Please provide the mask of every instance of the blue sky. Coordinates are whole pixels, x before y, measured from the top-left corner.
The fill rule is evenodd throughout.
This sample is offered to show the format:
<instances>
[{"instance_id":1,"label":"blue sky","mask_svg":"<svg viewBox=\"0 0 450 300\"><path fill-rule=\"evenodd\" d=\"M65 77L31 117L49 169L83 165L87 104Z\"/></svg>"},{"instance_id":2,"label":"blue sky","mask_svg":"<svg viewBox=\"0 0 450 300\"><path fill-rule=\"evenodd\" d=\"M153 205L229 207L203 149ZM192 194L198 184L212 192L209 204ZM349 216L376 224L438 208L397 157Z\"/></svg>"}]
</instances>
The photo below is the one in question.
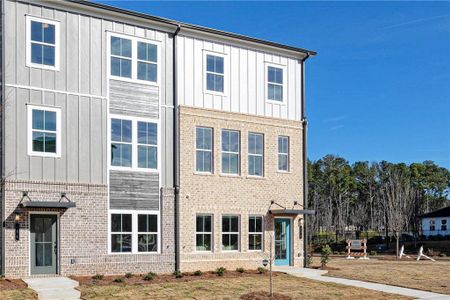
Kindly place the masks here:
<instances>
[{"instance_id":1,"label":"blue sky","mask_svg":"<svg viewBox=\"0 0 450 300\"><path fill-rule=\"evenodd\" d=\"M318 55L307 61L306 91L307 95L307 115L309 122L309 158L315 160L327 154L337 154L353 162L358 160L404 162L408 163L432 160L442 166L450 168L450 2L321 2L192 2L98 1L103 3L168 18L274 41L317 51Z\"/></svg>"}]
</instances>

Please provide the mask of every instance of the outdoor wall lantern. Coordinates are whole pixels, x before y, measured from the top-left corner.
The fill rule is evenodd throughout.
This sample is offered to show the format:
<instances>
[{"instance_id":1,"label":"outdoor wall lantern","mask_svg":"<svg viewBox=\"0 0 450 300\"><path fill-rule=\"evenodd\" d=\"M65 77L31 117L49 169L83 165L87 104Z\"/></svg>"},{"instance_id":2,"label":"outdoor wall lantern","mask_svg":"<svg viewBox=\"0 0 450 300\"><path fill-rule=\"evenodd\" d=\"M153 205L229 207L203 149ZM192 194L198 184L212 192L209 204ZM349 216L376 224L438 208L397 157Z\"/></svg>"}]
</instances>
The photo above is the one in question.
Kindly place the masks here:
<instances>
[{"instance_id":1,"label":"outdoor wall lantern","mask_svg":"<svg viewBox=\"0 0 450 300\"><path fill-rule=\"evenodd\" d=\"M16 212L15 215L15 239L17 242L20 238L20 226L21 214L20 212Z\"/></svg>"}]
</instances>

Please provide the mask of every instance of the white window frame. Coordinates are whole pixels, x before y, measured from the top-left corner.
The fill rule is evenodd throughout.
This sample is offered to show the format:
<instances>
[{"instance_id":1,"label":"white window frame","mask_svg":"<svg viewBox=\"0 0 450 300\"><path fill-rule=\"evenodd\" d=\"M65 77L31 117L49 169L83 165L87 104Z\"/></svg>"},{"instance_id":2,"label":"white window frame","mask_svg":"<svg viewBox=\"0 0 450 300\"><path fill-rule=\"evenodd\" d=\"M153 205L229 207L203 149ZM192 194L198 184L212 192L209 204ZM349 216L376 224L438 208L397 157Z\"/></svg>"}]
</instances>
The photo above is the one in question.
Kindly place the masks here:
<instances>
[{"instance_id":1,"label":"white window frame","mask_svg":"<svg viewBox=\"0 0 450 300\"><path fill-rule=\"evenodd\" d=\"M264 250L264 216L260 215L248 215L249 221L250 224L250 218L261 218L261 232L251 232L249 229L248 232L248 245L247 243L248 251L251 252L263 252ZM249 248L250 234L259 235L261 235L261 249L257 250L259 249L254 250Z\"/></svg>"},{"instance_id":2,"label":"white window frame","mask_svg":"<svg viewBox=\"0 0 450 300\"><path fill-rule=\"evenodd\" d=\"M222 96L227 96L228 86L228 58L227 54L218 52L203 50L203 90L205 94L208 94ZM223 58L224 66L224 73L222 74L209 71L207 71L207 55L218 56L216 57L221 57ZM223 92L214 91L210 90L207 89L207 73L224 76L223 77Z\"/></svg>"},{"instance_id":3,"label":"white window frame","mask_svg":"<svg viewBox=\"0 0 450 300\"><path fill-rule=\"evenodd\" d=\"M214 172L214 152L213 154L214 146L214 128L206 126L195 126L194 130L195 142L194 140L195 146L195 155L194 159L195 163L194 169L195 168L194 172L198 174L213 174ZM207 129L211 130L211 149L203 149L197 148L197 130L198 128ZM210 152L211 154L211 171L198 171L197 168L197 151L206 152Z\"/></svg>"},{"instance_id":4,"label":"white window frame","mask_svg":"<svg viewBox=\"0 0 450 300\"><path fill-rule=\"evenodd\" d=\"M110 114L108 124L108 152L108 162L110 170L135 171L145 172L156 173L160 171L161 157L161 139L161 132L160 123L158 119L128 116L122 115ZM112 119L130 120L132 123L132 162L131 167L117 166L113 166L111 160L111 144L115 142L111 138L111 123ZM137 123L142 122L153 123L157 125L157 165L157 169L141 168L138 167L138 146L140 145L138 142L138 130Z\"/></svg>"},{"instance_id":5,"label":"white window frame","mask_svg":"<svg viewBox=\"0 0 450 300\"><path fill-rule=\"evenodd\" d=\"M159 215L152 213L144 213L140 211L137 211L136 216L136 252L139 253L157 253L160 251L159 238L159 231L160 233L159 226L160 222ZM148 231L146 232L140 232L139 229L139 216L141 215L152 215L157 217L157 231L155 232ZM139 251L138 243L139 239L139 235L155 235L156 233L157 238L156 242L157 246L157 251Z\"/></svg>"},{"instance_id":6,"label":"white window frame","mask_svg":"<svg viewBox=\"0 0 450 300\"><path fill-rule=\"evenodd\" d=\"M107 32L107 57L108 61L107 66L107 74L108 78L123 81L139 83L147 85L157 86L159 87L161 80L161 43L160 41L137 37L129 35L110 32ZM131 59L131 78L117 76L111 75L111 57L117 57L127 59ZM111 36L119 38L131 40L131 58L127 57L123 57L111 54ZM138 76L137 69L138 62L144 62L158 65L157 66L157 78L156 82L149 81L143 80L138 79L137 74ZM138 60L138 42L141 42L157 46L157 61L156 63L148 61Z\"/></svg>"},{"instance_id":7,"label":"white window frame","mask_svg":"<svg viewBox=\"0 0 450 300\"><path fill-rule=\"evenodd\" d=\"M214 218L213 214L201 213L195 215L195 238L194 242L195 246L194 245L195 252L206 253L212 253L214 249L214 237L213 233L214 229ZM198 234L205 235L209 234L211 237L211 250L198 250L197 247L197 235L200 235ZM211 231L209 232L201 232L197 231L196 223L198 217L210 217L211 219Z\"/></svg>"},{"instance_id":8,"label":"white window frame","mask_svg":"<svg viewBox=\"0 0 450 300\"><path fill-rule=\"evenodd\" d=\"M264 177L265 173L265 169L264 166L265 162L264 158L265 150L265 136L263 133L253 132L249 132L247 136L247 155L247 168L248 176L253 177ZM249 141L250 137L250 135L258 135L262 137L262 154L260 154L250 153L249 145L250 145ZM250 156L260 157L262 158L261 175L250 174L249 166L250 166L249 162L250 158Z\"/></svg>"},{"instance_id":9,"label":"white window frame","mask_svg":"<svg viewBox=\"0 0 450 300\"><path fill-rule=\"evenodd\" d=\"M440 230L443 231L447 231L448 229L448 223L447 219L441 219ZM445 229L443 229L443 226L445 226Z\"/></svg>"},{"instance_id":10,"label":"white window frame","mask_svg":"<svg viewBox=\"0 0 450 300\"><path fill-rule=\"evenodd\" d=\"M290 171L290 137L285 135L278 135L277 138L277 171L283 173L289 173ZM279 152L279 146L280 138L286 138L287 140L287 147L288 145L287 153ZM279 160L281 154L287 157L287 170L280 170L279 166L280 158Z\"/></svg>"},{"instance_id":11,"label":"white window frame","mask_svg":"<svg viewBox=\"0 0 450 300\"><path fill-rule=\"evenodd\" d=\"M26 15L26 66L36 68L57 71L59 71L60 67L60 22L58 21L45 18L42 18L29 15ZM51 46L55 46L55 65L53 66L41 64L33 63L31 59L31 23L32 21L49 24L55 26L55 44L49 44L38 42L33 42L39 44Z\"/></svg>"},{"instance_id":12,"label":"white window frame","mask_svg":"<svg viewBox=\"0 0 450 300\"><path fill-rule=\"evenodd\" d=\"M221 163L221 175L228 176L240 176L241 170L241 132L238 130L223 128L222 128L220 132L220 139ZM237 132L238 134L238 150L237 152L229 151L224 151L223 148L222 131L226 131ZM238 156L238 164L237 173L227 173L223 172L223 164L222 166L223 158L223 154L237 154Z\"/></svg>"},{"instance_id":13,"label":"white window frame","mask_svg":"<svg viewBox=\"0 0 450 300\"><path fill-rule=\"evenodd\" d=\"M274 104L282 105L286 105L287 101L287 69L286 65L277 64L268 62L267 63L266 61L264 71L265 69L265 98L266 102L268 102ZM282 101L280 101L269 99L268 94L268 88L269 82L268 77L268 69L269 67L273 67L275 68L282 69L283 75L282 91L283 93ZM272 84L281 85L276 83L271 83L269 84Z\"/></svg>"},{"instance_id":14,"label":"white window frame","mask_svg":"<svg viewBox=\"0 0 450 300\"><path fill-rule=\"evenodd\" d=\"M430 219L429 222L429 230L432 231L436 231L436 223L435 219ZM433 227L435 228L431 229L433 225Z\"/></svg>"},{"instance_id":15,"label":"white window frame","mask_svg":"<svg viewBox=\"0 0 450 300\"><path fill-rule=\"evenodd\" d=\"M108 254L113 255L119 255L142 254L161 254L161 225L160 212L151 210L119 210L115 209L113 210L109 210L108 217ZM111 216L114 214L131 214L132 220L132 233L131 231L132 239L132 252L112 252L111 245L112 240L111 238L113 233L111 230ZM157 215L157 243L158 251L152 252L138 252L138 215ZM122 234L121 232L116 234ZM124 234L129 234L128 232Z\"/></svg>"},{"instance_id":16,"label":"white window frame","mask_svg":"<svg viewBox=\"0 0 450 300\"><path fill-rule=\"evenodd\" d=\"M224 252L240 252L241 250L241 239L240 235L241 227L241 219L240 215L234 214L226 214L222 215L220 220L221 236L221 251ZM225 217L237 217L238 221L238 231L236 232L224 232L223 229L223 218ZM232 235L236 235L237 233L238 249L236 250L224 250L223 240L224 242L223 235L225 234Z\"/></svg>"},{"instance_id":17,"label":"white window frame","mask_svg":"<svg viewBox=\"0 0 450 300\"><path fill-rule=\"evenodd\" d=\"M56 107L52 107L41 105L31 105L27 104L27 134L28 154L29 156L52 157L57 158L61 157L61 141L62 137L61 132L61 108ZM56 113L56 132L39 130L37 130L43 132L56 133L56 153L47 152L43 152L33 151L32 135L33 131L32 124L32 111L36 109L37 110L50 111Z\"/></svg>"}]
</instances>

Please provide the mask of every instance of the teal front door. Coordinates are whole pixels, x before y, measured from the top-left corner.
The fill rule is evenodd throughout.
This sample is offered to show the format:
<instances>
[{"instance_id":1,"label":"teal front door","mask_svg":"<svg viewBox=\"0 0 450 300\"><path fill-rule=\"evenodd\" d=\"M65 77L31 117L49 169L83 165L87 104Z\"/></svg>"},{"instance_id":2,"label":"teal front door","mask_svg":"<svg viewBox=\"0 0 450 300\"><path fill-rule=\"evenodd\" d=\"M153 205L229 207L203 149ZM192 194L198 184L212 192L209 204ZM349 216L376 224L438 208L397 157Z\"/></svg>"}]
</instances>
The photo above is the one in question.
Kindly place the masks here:
<instances>
[{"instance_id":1,"label":"teal front door","mask_svg":"<svg viewBox=\"0 0 450 300\"><path fill-rule=\"evenodd\" d=\"M276 218L275 221L275 266L286 266L290 265L291 255L291 231L290 227L291 223L291 220L287 218Z\"/></svg>"},{"instance_id":2,"label":"teal front door","mask_svg":"<svg viewBox=\"0 0 450 300\"><path fill-rule=\"evenodd\" d=\"M31 274L56 274L57 270L57 215L34 214L30 214L30 238L31 270Z\"/></svg>"}]
</instances>

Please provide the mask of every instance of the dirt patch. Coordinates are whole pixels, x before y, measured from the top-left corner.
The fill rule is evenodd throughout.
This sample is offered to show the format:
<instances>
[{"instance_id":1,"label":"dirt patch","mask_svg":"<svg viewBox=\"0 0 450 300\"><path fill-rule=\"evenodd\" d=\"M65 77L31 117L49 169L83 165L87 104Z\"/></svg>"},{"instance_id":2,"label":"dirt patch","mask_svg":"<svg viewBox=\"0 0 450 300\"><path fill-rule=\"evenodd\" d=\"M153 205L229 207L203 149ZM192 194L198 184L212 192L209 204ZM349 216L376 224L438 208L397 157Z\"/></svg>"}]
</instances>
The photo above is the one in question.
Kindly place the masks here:
<instances>
[{"instance_id":1,"label":"dirt patch","mask_svg":"<svg viewBox=\"0 0 450 300\"><path fill-rule=\"evenodd\" d=\"M240 299L243 300L289 300L293 299L289 296L277 293L273 293L273 295L271 298L269 292L265 292L259 291L257 292L252 292L241 296Z\"/></svg>"},{"instance_id":2,"label":"dirt patch","mask_svg":"<svg viewBox=\"0 0 450 300\"><path fill-rule=\"evenodd\" d=\"M4 278L0 280L0 290L8 290L23 289L27 288L27 284L23 281L19 279L4 279Z\"/></svg>"},{"instance_id":3,"label":"dirt patch","mask_svg":"<svg viewBox=\"0 0 450 300\"><path fill-rule=\"evenodd\" d=\"M325 267L319 266L314 266L311 268L319 270L340 270L339 268L328 266L323 266Z\"/></svg>"},{"instance_id":4,"label":"dirt patch","mask_svg":"<svg viewBox=\"0 0 450 300\"><path fill-rule=\"evenodd\" d=\"M151 280L144 280L145 274L140 274L129 276L122 275L104 276L100 279L94 279L93 277L85 276L69 276L74 280L78 281L80 285L89 286L122 285L142 285L166 283L183 282L202 280L220 279L227 278L254 277L267 277L269 273L261 274L255 270L247 270L243 273L232 271L227 271L221 276L220 276L214 272L205 272L201 275L196 275L193 273L183 273L183 277L177 278L171 274L158 274ZM274 277L280 274L273 273ZM116 279L120 278L120 280Z\"/></svg>"}]
</instances>

